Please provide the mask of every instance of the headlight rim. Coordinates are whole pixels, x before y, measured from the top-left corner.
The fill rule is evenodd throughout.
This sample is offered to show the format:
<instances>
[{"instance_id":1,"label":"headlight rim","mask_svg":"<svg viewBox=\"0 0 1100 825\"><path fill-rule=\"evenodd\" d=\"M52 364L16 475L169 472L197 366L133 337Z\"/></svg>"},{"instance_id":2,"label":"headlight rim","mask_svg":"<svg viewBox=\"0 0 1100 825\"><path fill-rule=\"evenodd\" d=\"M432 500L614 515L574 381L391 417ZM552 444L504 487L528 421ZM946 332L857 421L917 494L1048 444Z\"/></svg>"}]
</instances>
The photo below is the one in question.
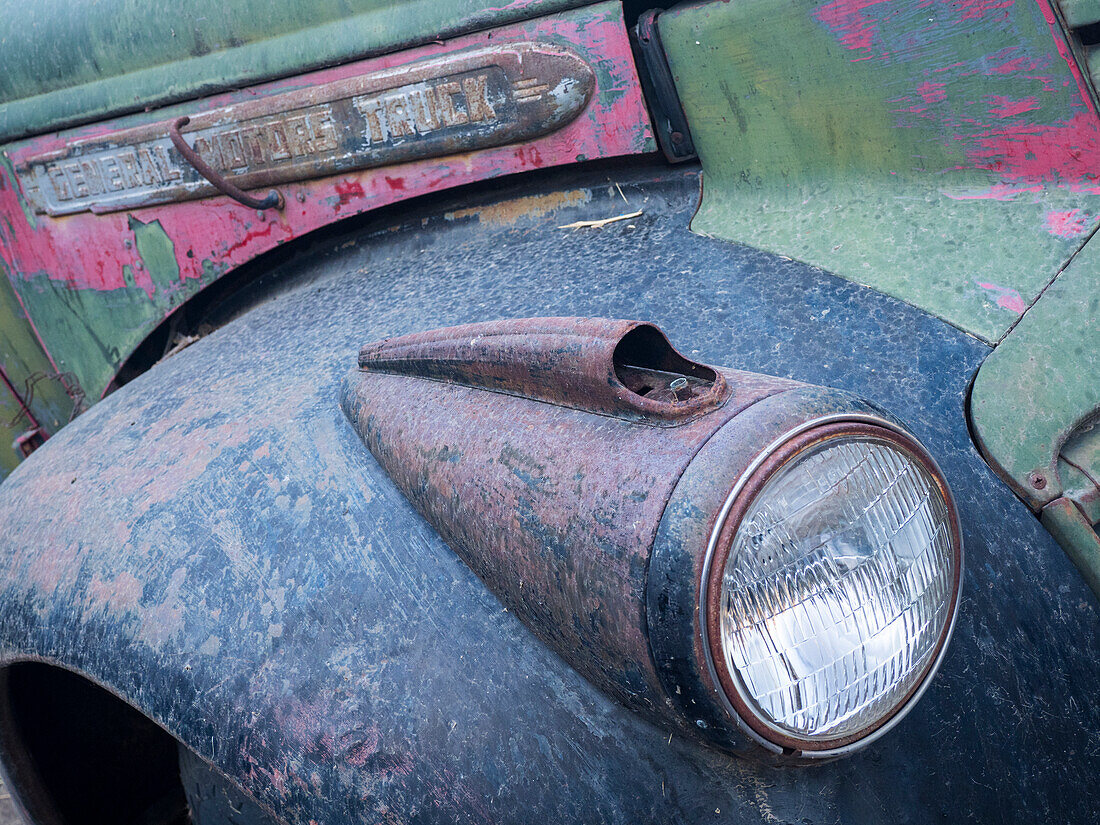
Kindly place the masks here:
<instances>
[{"instance_id":1,"label":"headlight rim","mask_svg":"<svg viewBox=\"0 0 1100 825\"><path fill-rule=\"evenodd\" d=\"M876 415L848 412L812 418L787 431L756 455L732 486L711 528L699 585L700 640L708 674L723 705L741 731L765 747L812 758L835 757L872 743L901 721L928 688L948 649L960 607L964 553L958 509L941 469L923 445L898 423ZM881 719L853 733L829 739L798 738L764 718L737 677L725 666L721 640L720 623L722 575L737 528L760 492L775 474L803 453L829 440L844 437L871 437L888 441L920 463L928 471L944 498L955 556L948 617L939 635L933 653L913 687Z\"/></svg>"}]
</instances>

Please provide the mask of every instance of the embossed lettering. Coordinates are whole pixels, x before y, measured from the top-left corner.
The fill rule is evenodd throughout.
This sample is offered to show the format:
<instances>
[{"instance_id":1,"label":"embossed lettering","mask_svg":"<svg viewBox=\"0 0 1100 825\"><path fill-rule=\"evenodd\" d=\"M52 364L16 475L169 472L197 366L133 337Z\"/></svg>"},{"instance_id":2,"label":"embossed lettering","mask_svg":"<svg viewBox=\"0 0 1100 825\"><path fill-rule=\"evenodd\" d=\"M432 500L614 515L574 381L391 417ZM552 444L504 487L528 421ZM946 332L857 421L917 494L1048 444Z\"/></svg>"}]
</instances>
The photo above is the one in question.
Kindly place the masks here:
<instances>
[{"instance_id":1,"label":"embossed lettering","mask_svg":"<svg viewBox=\"0 0 1100 825\"><path fill-rule=\"evenodd\" d=\"M79 162L68 162L63 165L63 169L69 182L70 188L76 198L88 197L88 190L81 171Z\"/></svg>"},{"instance_id":2,"label":"embossed lettering","mask_svg":"<svg viewBox=\"0 0 1100 825\"><path fill-rule=\"evenodd\" d=\"M70 189L63 170L59 164L51 164L46 168L46 172L51 182L59 200L64 201L71 200L72 196Z\"/></svg>"},{"instance_id":3,"label":"embossed lettering","mask_svg":"<svg viewBox=\"0 0 1100 825\"><path fill-rule=\"evenodd\" d=\"M415 125L406 109L403 96L397 95L386 98L385 103L385 114L389 131L391 138L403 137L416 134Z\"/></svg>"},{"instance_id":4,"label":"embossed lettering","mask_svg":"<svg viewBox=\"0 0 1100 825\"><path fill-rule=\"evenodd\" d=\"M463 86L468 114L470 122L484 122L496 119L496 113L487 97L487 75L482 74L475 77L468 77L463 80Z\"/></svg>"},{"instance_id":5,"label":"embossed lettering","mask_svg":"<svg viewBox=\"0 0 1100 825\"><path fill-rule=\"evenodd\" d=\"M104 194L104 187L100 170L97 163L93 160L81 160L81 166L82 172L90 193L94 195Z\"/></svg>"},{"instance_id":6,"label":"embossed lettering","mask_svg":"<svg viewBox=\"0 0 1100 825\"><path fill-rule=\"evenodd\" d=\"M136 154L133 150L120 152L118 156L122 169L122 176L125 188L135 188L141 185L138 173Z\"/></svg>"},{"instance_id":7,"label":"embossed lettering","mask_svg":"<svg viewBox=\"0 0 1100 825\"><path fill-rule=\"evenodd\" d=\"M103 162L104 176L108 188L113 191L120 191L125 188L122 179L118 161L115 157L108 155Z\"/></svg>"},{"instance_id":8,"label":"embossed lettering","mask_svg":"<svg viewBox=\"0 0 1100 825\"><path fill-rule=\"evenodd\" d=\"M457 81L448 81L439 85L437 91L439 99L441 118L446 126L462 125L467 123L469 119L466 112L456 108L454 98L462 95L462 87Z\"/></svg>"},{"instance_id":9,"label":"embossed lettering","mask_svg":"<svg viewBox=\"0 0 1100 825\"><path fill-rule=\"evenodd\" d=\"M542 48L537 44L509 44L498 59L490 47L485 54L441 55L397 70L340 79L309 89L297 89L194 116L186 139L209 165L249 189L261 182L275 182L482 149L543 134L560 127L566 115L574 118L587 97L577 97L578 103L560 101L530 90L546 90L566 81L593 86L591 70L579 56L524 62L521 52ZM212 190L201 173L172 149L166 121L72 142L66 154L51 153L26 159L17 171L36 210L52 214L68 214L90 208L110 210L198 197Z\"/></svg>"}]
</instances>

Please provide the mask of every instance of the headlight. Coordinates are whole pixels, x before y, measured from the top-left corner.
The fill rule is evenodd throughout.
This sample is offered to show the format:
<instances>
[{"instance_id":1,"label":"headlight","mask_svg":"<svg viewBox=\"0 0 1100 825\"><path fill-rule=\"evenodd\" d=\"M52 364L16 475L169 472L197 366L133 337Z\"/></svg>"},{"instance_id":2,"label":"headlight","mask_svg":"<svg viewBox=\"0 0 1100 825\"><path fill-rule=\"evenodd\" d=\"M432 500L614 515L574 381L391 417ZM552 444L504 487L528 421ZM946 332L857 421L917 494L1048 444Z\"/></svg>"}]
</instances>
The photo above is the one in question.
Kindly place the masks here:
<instances>
[{"instance_id":1,"label":"headlight","mask_svg":"<svg viewBox=\"0 0 1100 825\"><path fill-rule=\"evenodd\" d=\"M886 724L913 700L935 667L951 631L959 596L961 544L949 491L933 461L914 439L886 427L850 422L813 427L767 451L731 493L727 513L715 532L707 585L707 643L720 684L739 715L759 735L779 746L799 750L833 750L863 739Z\"/></svg>"},{"instance_id":2,"label":"headlight","mask_svg":"<svg viewBox=\"0 0 1100 825\"><path fill-rule=\"evenodd\" d=\"M522 620L588 679L631 709L732 753L776 762L836 756L872 741L913 706L943 656L957 610L962 556L958 517L944 479L927 452L889 414L849 393L754 373L710 367L687 360L652 325L609 319L551 318L468 325L384 340L365 346L341 400L350 419L391 477L466 562Z\"/></svg>"}]
</instances>

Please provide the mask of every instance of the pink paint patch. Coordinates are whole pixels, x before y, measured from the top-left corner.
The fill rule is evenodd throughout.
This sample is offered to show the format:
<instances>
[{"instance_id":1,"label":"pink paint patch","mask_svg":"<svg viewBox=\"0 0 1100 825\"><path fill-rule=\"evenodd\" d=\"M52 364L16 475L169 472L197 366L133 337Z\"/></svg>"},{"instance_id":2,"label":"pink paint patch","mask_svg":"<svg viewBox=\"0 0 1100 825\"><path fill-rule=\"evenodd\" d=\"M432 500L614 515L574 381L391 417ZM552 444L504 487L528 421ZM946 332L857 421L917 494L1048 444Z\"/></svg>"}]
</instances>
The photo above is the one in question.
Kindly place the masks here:
<instances>
[{"instance_id":1,"label":"pink paint patch","mask_svg":"<svg viewBox=\"0 0 1100 825\"><path fill-rule=\"evenodd\" d=\"M872 6L881 4L890 0L834 0L815 11L814 17L834 32L844 47L851 50L870 50L876 35L876 22L863 14L864 10Z\"/></svg>"},{"instance_id":2,"label":"pink paint patch","mask_svg":"<svg viewBox=\"0 0 1100 825\"><path fill-rule=\"evenodd\" d=\"M946 97L946 84L930 82L926 81L916 88L916 92L920 95L924 102L929 104L943 101Z\"/></svg>"},{"instance_id":3,"label":"pink paint patch","mask_svg":"<svg viewBox=\"0 0 1100 825\"><path fill-rule=\"evenodd\" d=\"M952 5L962 11L962 20L981 19L991 12L1000 11L999 17L1007 18L1007 11L1013 4L1014 0L953 0Z\"/></svg>"},{"instance_id":4,"label":"pink paint patch","mask_svg":"<svg viewBox=\"0 0 1100 825\"><path fill-rule=\"evenodd\" d=\"M979 283L978 286L991 292L997 295L996 303L999 307L1013 312L1018 315L1023 313L1028 307L1017 290L1010 288L1003 287L989 283Z\"/></svg>"},{"instance_id":5,"label":"pink paint patch","mask_svg":"<svg viewBox=\"0 0 1100 825\"><path fill-rule=\"evenodd\" d=\"M1085 112L1079 112L1070 120L1049 124L1004 124L968 135L960 134L956 139L964 142L966 155L973 167L994 172L1006 181L1048 182L1076 191L1100 194L1100 136L1094 116Z\"/></svg>"},{"instance_id":6,"label":"pink paint patch","mask_svg":"<svg viewBox=\"0 0 1100 825\"><path fill-rule=\"evenodd\" d=\"M1037 97L1031 96L1019 100L1015 100L999 95L993 95L986 98L990 106L989 113L995 117L1002 118L1017 116L1029 111L1041 108Z\"/></svg>"},{"instance_id":7,"label":"pink paint patch","mask_svg":"<svg viewBox=\"0 0 1100 825\"><path fill-rule=\"evenodd\" d=\"M75 289L106 291L138 287L153 299L158 288L138 254L129 220L158 221L174 247L181 280L198 278L205 285L211 278L208 267L213 261L219 269L231 269L284 242L341 219L403 200L534 168L572 165L581 157L593 160L652 152L652 134L622 17L605 17L589 10L565 12L265 84L248 90L210 97L196 104L196 111L211 111L245 99L344 80L399 67L426 58L489 45L545 40L569 44L589 62L600 66L596 88L589 106L572 122L521 147L507 146L392 165L383 170L366 169L300 182L287 190L294 195L281 214L262 216L222 195L100 215L84 212L60 218L37 216L35 227L26 227L18 187L8 164L0 165L0 214L11 221L0 221L0 264L21 275L43 272ZM63 133L36 137L9 151L12 165L19 166L26 157L64 148L74 138L109 135L128 123L113 121ZM130 347L177 305L163 301L149 306L145 326L129 329L126 347ZM506 8L520 8L535 0L513 0ZM43 570L41 575L55 577L57 571Z\"/></svg>"},{"instance_id":8,"label":"pink paint patch","mask_svg":"<svg viewBox=\"0 0 1100 825\"><path fill-rule=\"evenodd\" d=\"M1067 239L1079 238L1091 232L1091 224L1095 221L1095 217L1087 215L1078 209L1063 211L1050 211L1045 215L1044 227L1051 235Z\"/></svg>"}]
</instances>

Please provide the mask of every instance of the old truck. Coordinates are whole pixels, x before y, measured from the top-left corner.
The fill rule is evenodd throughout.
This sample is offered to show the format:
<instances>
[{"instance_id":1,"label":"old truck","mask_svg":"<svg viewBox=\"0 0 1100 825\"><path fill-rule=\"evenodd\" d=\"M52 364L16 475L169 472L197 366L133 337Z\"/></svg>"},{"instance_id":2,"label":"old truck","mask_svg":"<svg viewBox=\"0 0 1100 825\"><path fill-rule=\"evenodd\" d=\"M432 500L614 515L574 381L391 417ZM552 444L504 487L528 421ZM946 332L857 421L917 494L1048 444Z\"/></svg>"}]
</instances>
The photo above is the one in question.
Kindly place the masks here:
<instances>
[{"instance_id":1,"label":"old truck","mask_svg":"<svg viewBox=\"0 0 1100 825\"><path fill-rule=\"evenodd\" d=\"M439 0L33 4L0 2L0 766L30 823L674 822L1088 822L1100 819L1100 484L1100 114L1100 6L1093 0L707 0L655 8L630 2Z\"/></svg>"}]
</instances>

